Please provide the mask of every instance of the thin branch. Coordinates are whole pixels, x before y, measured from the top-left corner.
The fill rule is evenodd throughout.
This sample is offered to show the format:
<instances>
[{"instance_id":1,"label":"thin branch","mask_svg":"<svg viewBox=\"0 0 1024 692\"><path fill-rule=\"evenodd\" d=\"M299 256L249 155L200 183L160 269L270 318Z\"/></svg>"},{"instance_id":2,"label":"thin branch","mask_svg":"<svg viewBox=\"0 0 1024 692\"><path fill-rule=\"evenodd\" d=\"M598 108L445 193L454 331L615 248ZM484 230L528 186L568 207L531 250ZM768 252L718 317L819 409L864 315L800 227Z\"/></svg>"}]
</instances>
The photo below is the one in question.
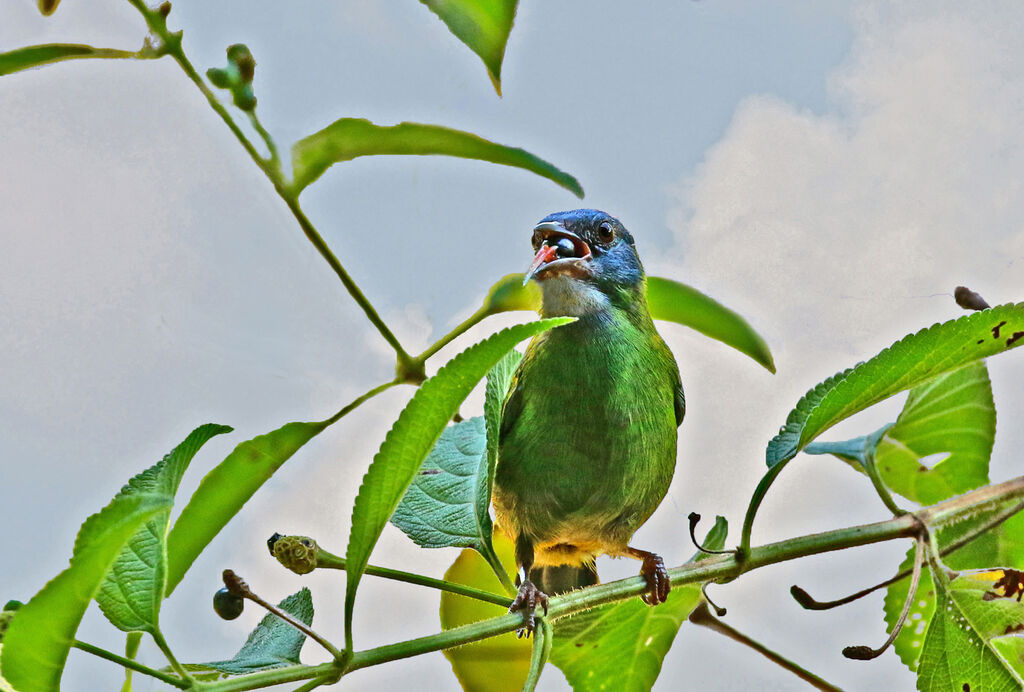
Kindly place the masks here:
<instances>
[{"instance_id":1,"label":"thin branch","mask_svg":"<svg viewBox=\"0 0 1024 692\"><path fill-rule=\"evenodd\" d=\"M330 425L336 422L366 401L394 386L403 382L396 379L377 386L367 391L345 406L329 418L322 422L326 424Z\"/></svg>"},{"instance_id":2,"label":"thin branch","mask_svg":"<svg viewBox=\"0 0 1024 692\"><path fill-rule=\"evenodd\" d=\"M894 516L899 516L907 512L897 505L888 488L883 481L875 463L874 456L874 450L867 446L864 451L864 457L862 465L870 479L879 497L888 509L892 512Z\"/></svg>"},{"instance_id":3,"label":"thin branch","mask_svg":"<svg viewBox=\"0 0 1024 692\"><path fill-rule=\"evenodd\" d=\"M167 659L174 670L187 682L192 682L192 677L177 660L159 629L156 629L150 633L155 642Z\"/></svg>"},{"instance_id":4,"label":"thin branch","mask_svg":"<svg viewBox=\"0 0 1024 692\"><path fill-rule=\"evenodd\" d=\"M446 334L432 344L424 351L414 358L416 362L424 362L448 344L487 317L492 313L484 307L482 307Z\"/></svg>"},{"instance_id":5,"label":"thin branch","mask_svg":"<svg viewBox=\"0 0 1024 692\"><path fill-rule=\"evenodd\" d=\"M546 617L537 617L538 626L535 632L532 650L530 668L521 692L534 692L550 654L553 641L553 633L551 624Z\"/></svg>"},{"instance_id":6,"label":"thin branch","mask_svg":"<svg viewBox=\"0 0 1024 692\"><path fill-rule=\"evenodd\" d=\"M913 572L910 568L901 571L889 579L842 598L830 601L819 601L815 599L804 589L796 585L791 586L791 594L803 608L811 610L826 610L851 603L879 589L887 587L907 577ZM939 556L944 557L958 550L979 537L987 533L1024 509L1024 503L1020 503L996 515L991 519L959 539L947 545L939 551Z\"/></svg>"},{"instance_id":7,"label":"thin branch","mask_svg":"<svg viewBox=\"0 0 1024 692\"><path fill-rule=\"evenodd\" d=\"M133 671L158 679L168 684L181 689L188 689L192 684L185 680L151 668L134 660L122 656L85 642L74 640L72 646L80 650L115 663Z\"/></svg>"},{"instance_id":8,"label":"thin branch","mask_svg":"<svg viewBox=\"0 0 1024 692\"><path fill-rule=\"evenodd\" d=\"M702 601L688 618L690 622L707 628L754 650L795 675L817 689L832 692L841 692L839 688L835 686L778 653L714 617L708 608L706 603Z\"/></svg>"},{"instance_id":9,"label":"thin branch","mask_svg":"<svg viewBox=\"0 0 1024 692\"><path fill-rule=\"evenodd\" d=\"M889 636L882 646L876 649L863 645L845 647L842 652L845 657L855 660L869 660L879 657L894 642L906 621L915 598L922 570L923 558L925 552L923 539L919 536L915 542L915 558L910 587L900 615L893 627Z\"/></svg>"},{"instance_id":10,"label":"thin branch","mask_svg":"<svg viewBox=\"0 0 1024 692\"><path fill-rule=\"evenodd\" d=\"M210 106L222 119L260 169L272 183L279 196L284 200L306 236L340 279L348 292L397 354L399 369L405 381L414 381L422 370L422 364L417 364L400 344L395 336L379 316L375 309L333 253L299 206L297 194L290 192L281 176L280 169L274 167L260 155L255 146L200 76L182 49L180 32L174 33L168 30L165 17L157 11L151 10L143 0L128 0L143 16L149 28L163 43L162 50L176 61L185 74L206 98Z\"/></svg>"}]
</instances>

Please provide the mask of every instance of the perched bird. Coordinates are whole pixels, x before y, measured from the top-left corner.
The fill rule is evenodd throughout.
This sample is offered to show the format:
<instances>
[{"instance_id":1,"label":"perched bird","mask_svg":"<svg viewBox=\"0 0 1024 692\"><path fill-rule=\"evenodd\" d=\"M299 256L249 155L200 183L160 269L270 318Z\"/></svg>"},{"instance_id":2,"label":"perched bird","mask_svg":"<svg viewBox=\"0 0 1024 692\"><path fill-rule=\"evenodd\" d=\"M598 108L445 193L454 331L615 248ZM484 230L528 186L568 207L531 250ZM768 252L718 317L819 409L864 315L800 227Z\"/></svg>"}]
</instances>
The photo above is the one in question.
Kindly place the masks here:
<instances>
[{"instance_id":1,"label":"perched bird","mask_svg":"<svg viewBox=\"0 0 1024 692\"><path fill-rule=\"evenodd\" d=\"M582 209L551 214L534 227L532 240L535 256L525 278L541 284L543 317L575 316L577 321L539 335L530 343L514 375L502 412L493 498L497 522L514 540L520 590L510 610L524 612L525 632L533 631L535 606L547 607L547 596L598 582L593 560L600 554L642 559L641 573L649 582L643 601L654 606L666 600L670 587L663 560L659 555L628 546L633 534L650 517L667 492L676 465L677 430L686 409L677 363L655 328L646 303L644 272L631 235L616 218L598 210Z\"/></svg>"}]
</instances>

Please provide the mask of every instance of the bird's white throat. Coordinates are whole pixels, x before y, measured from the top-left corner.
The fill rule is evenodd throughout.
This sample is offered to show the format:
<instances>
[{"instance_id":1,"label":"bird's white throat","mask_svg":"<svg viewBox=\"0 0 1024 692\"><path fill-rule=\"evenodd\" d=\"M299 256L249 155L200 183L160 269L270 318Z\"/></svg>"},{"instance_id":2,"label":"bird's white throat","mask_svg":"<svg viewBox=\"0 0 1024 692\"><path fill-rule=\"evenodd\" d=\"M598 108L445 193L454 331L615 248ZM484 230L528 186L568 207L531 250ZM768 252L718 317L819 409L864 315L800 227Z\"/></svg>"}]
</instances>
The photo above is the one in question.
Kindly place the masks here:
<instances>
[{"instance_id":1,"label":"bird's white throat","mask_svg":"<svg viewBox=\"0 0 1024 692\"><path fill-rule=\"evenodd\" d=\"M554 276L539 282L542 290L542 313L543 317L566 316L578 317L602 311L607 310L610 304L607 296L590 284L575 278L564 276Z\"/></svg>"}]
</instances>

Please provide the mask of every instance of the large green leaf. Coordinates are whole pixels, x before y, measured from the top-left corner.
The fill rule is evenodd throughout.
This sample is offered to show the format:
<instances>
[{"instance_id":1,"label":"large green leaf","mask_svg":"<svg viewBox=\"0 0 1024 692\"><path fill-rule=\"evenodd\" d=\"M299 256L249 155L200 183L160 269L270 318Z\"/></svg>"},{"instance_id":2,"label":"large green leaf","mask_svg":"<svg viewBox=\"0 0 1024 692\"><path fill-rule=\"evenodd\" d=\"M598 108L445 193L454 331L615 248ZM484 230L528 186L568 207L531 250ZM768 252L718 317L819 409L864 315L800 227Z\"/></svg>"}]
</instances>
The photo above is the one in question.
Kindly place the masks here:
<instances>
[{"instance_id":1,"label":"large green leaf","mask_svg":"<svg viewBox=\"0 0 1024 692\"><path fill-rule=\"evenodd\" d=\"M530 666L531 650L529 640L518 638L513 632L501 635L444 651L463 689L472 692L518 692L522 689ZM447 592L441 592L440 617L442 628L446 630L506 614L508 608ZM463 551L444 575L445 580L498 593L502 587L493 570L479 554L469 548ZM512 541L502 532L496 532L493 538L493 544L503 568L509 572L515 572L514 549Z\"/></svg>"},{"instance_id":2,"label":"large green leaf","mask_svg":"<svg viewBox=\"0 0 1024 692\"><path fill-rule=\"evenodd\" d=\"M167 537L168 566L165 593L169 596L199 554L262 485L302 446L330 424L325 422L291 422L272 432L241 443L216 467L207 474L175 523Z\"/></svg>"},{"instance_id":3,"label":"large green leaf","mask_svg":"<svg viewBox=\"0 0 1024 692\"><path fill-rule=\"evenodd\" d=\"M982 359L1024 345L1024 303L999 306L927 328L905 337L869 360L833 376L809 391L789 414L787 421L766 448L766 462L769 469L755 490L746 513L741 540L741 551L749 547L753 522L761 502L774 480L789 461L820 434L840 421L891 396Z\"/></svg>"},{"instance_id":4,"label":"large green leaf","mask_svg":"<svg viewBox=\"0 0 1024 692\"><path fill-rule=\"evenodd\" d=\"M946 565L958 570L980 569L995 564L1018 565L1024 564L1024 513L1018 513L995 528L987 531L963 547L944 558ZM936 596L929 569L925 567L918 589L915 593L908 622L901 630L894 643L895 651L909 669L916 670L928 627L934 615ZM940 528L936 540L939 546L944 548L975 532L1005 508L998 508L968 520ZM888 586L884 600L884 615L888 631L892 631L905 602L910 583L908 576ZM913 547L898 570L908 570L913 563Z\"/></svg>"},{"instance_id":5,"label":"large green leaf","mask_svg":"<svg viewBox=\"0 0 1024 692\"><path fill-rule=\"evenodd\" d=\"M771 352L764 340L743 317L691 286L669 279L652 276L647 278L647 302L653 318L683 325L721 342L747 355L774 374L775 368ZM478 314L481 318L501 312L523 310L539 311L541 304L541 291L534 281L523 285L524 274L508 274L491 287Z\"/></svg>"},{"instance_id":6,"label":"large green leaf","mask_svg":"<svg viewBox=\"0 0 1024 692\"><path fill-rule=\"evenodd\" d=\"M0 653L0 670L3 676L18 692L46 692L58 690L66 659L82 616L112 564L125 544L140 526L156 514L170 510L171 500L162 494L139 493L118 496L105 508L85 521L78 533L69 567L44 586L30 601L19 608L7 630Z\"/></svg>"},{"instance_id":7,"label":"large green leaf","mask_svg":"<svg viewBox=\"0 0 1024 692\"><path fill-rule=\"evenodd\" d=\"M267 614L250 634L246 642L232 659L187 666L189 670L200 671L212 669L226 674L239 675L300 663L300 653L307 636L274 614ZM312 624L314 612L310 590L304 588L280 601L277 606L308 626Z\"/></svg>"},{"instance_id":8,"label":"large green leaf","mask_svg":"<svg viewBox=\"0 0 1024 692\"><path fill-rule=\"evenodd\" d=\"M893 395L973 362L1024 344L1024 303L1009 304L978 312L922 330L899 341L869 360L834 376L810 390L789 415L785 426L769 444L766 453L768 467L787 461L797 454L807 443L838 422Z\"/></svg>"},{"instance_id":9,"label":"large green leaf","mask_svg":"<svg viewBox=\"0 0 1024 692\"><path fill-rule=\"evenodd\" d=\"M1020 690L1024 682L994 647L993 640L1013 632L1024 625L1024 605L995 585L1006 573L1002 568L962 574L948 583L943 579L936 579L936 615L928 628L918 667L918 690L930 692L943 692Z\"/></svg>"},{"instance_id":10,"label":"large green leaf","mask_svg":"<svg viewBox=\"0 0 1024 692\"><path fill-rule=\"evenodd\" d=\"M866 453L871 453L881 478L888 488L919 504L930 505L987 483L989 462L994 441L996 414L986 365L982 360L934 379L911 390L903 409L896 422L871 435L840 442L812 442L803 450L809 454L833 454L849 462L856 469L862 471ZM927 459L934 460L930 466L921 462Z\"/></svg>"},{"instance_id":11,"label":"large green leaf","mask_svg":"<svg viewBox=\"0 0 1024 692\"><path fill-rule=\"evenodd\" d=\"M115 49L103 48L96 48L92 46L79 44L43 44L20 48L12 51L0 53L0 76L51 63L66 60L80 58L129 58L138 57L133 52Z\"/></svg>"},{"instance_id":12,"label":"large green leaf","mask_svg":"<svg viewBox=\"0 0 1024 692\"><path fill-rule=\"evenodd\" d=\"M420 0L446 24L451 32L481 58L498 94L501 95L500 73L506 45L514 20L518 0Z\"/></svg>"},{"instance_id":13,"label":"large green leaf","mask_svg":"<svg viewBox=\"0 0 1024 692\"><path fill-rule=\"evenodd\" d=\"M169 509L154 516L131 537L111 567L96 596L100 608L113 625L122 630L157 632L160 606L163 601L167 567L166 538L170 514ZM122 496L141 494L160 496L173 503L181 479L195 454L213 436L232 431L230 427L212 424L206 424L196 429L180 444L158 463L132 478L121 491Z\"/></svg>"},{"instance_id":14,"label":"large green leaf","mask_svg":"<svg viewBox=\"0 0 1024 692\"><path fill-rule=\"evenodd\" d=\"M875 462L882 479L889 488L915 502L929 505L986 484L996 425L996 412L986 365L979 361L912 389L895 425L884 434L875 451ZM947 455L931 466L922 464L920 460L940 455Z\"/></svg>"},{"instance_id":15,"label":"large green leaf","mask_svg":"<svg viewBox=\"0 0 1024 692\"><path fill-rule=\"evenodd\" d=\"M484 375L509 351L519 342L557 326L571 322L573 318L555 318L514 326L497 333L457 355L421 386L403 410L386 437L363 479L353 509L351 530L347 550L346 626L347 644L351 644L351 623L357 588L371 553L382 531L421 465L461 403Z\"/></svg>"},{"instance_id":16,"label":"large green leaf","mask_svg":"<svg viewBox=\"0 0 1024 692\"><path fill-rule=\"evenodd\" d=\"M485 425L482 417L475 417L445 428L440 437L426 458L390 521L420 546L430 548L455 547L471 547L483 553L490 544L491 522L488 513L484 521L476 509L481 489L487 482L486 440Z\"/></svg>"},{"instance_id":17,"label":"large green leaf","mask_svg":"<svg viewBox=\"0 0 1024 692\"><path fill-rule=\"evenodd\" d=\"M602 690L619 690L633 692L650 690L659 675L663 660L683 623L701 600L700 584L689 584L673 588L667 602L652 608L636 598L602 606L555 622L551 662L561 669L575 692L588 692ZM705 546L712 550L721 548L726 538L727 522L719 516L705 540Z\"/></svg>"},{"instance_id":18,"label":"large green leaf","mask_svg":"<svg viewBox=\"0 0 1024 692\"><path fill-rule=\"evenodd\" d=\"M501 145L469 133L440 126L406 122L391 126L378 126L365 119L342 118L323 129L297 142L292 148L293 181L291 187L296 194L316 180L333 164L367 155L442 155L481 160L525 169L553 181L582 198L583 191L577 179L525 150Z\"/></svg>"}]
</instances>

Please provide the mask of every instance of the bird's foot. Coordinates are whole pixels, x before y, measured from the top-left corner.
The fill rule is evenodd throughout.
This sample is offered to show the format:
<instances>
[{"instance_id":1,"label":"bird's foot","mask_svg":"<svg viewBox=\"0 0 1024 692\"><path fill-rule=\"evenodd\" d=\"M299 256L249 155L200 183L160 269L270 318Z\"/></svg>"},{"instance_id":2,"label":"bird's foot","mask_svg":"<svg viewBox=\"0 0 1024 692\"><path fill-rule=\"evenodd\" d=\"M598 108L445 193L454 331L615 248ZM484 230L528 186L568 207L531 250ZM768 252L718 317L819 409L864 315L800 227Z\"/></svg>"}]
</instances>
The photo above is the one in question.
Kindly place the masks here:
<instances>
[{"instance_id":1,"label":"bird's foot","mask_svg":"<svg viewBox=\"0 0 1024 692\"><path fill-rule=\"evenodd\" d=\"M635 556L642 559L641 575L645 577L648 587L647 591L640 596L643 602L649 605L654 606L666 601L671 588L670 580L663 560L659 555L644 551L634 551L641 554Z\"/></svg>"},{"instance_id":2,"label":"bird's foot","mask_svg":"<svg viewBox=\"0 0 1024 692\"><path fill-rule=\"evenodd\" d=\"M528 637L534 632L536 627L535 612L538 605L542 606L546 616L548 609L548 596L537 588L530 580L525 580L521 584L517 595L509 609L511 613L522 611L524 620L523 627L517 630L517 636L521 638L524 636Z\"/></svg>"}]
</instances>

